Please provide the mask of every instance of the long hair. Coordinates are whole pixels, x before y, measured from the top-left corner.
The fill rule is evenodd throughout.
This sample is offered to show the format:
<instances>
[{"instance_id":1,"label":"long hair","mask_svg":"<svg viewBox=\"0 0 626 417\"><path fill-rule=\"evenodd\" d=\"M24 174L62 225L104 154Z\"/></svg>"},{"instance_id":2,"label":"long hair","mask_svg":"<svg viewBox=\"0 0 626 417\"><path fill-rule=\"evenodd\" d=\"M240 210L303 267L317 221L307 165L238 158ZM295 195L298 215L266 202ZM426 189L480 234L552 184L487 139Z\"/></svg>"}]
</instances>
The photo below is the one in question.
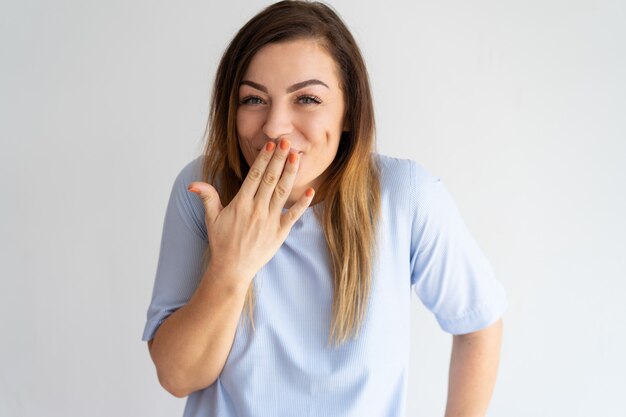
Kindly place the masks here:
<instances>
[{"instance_id":1,"label":"long hair","mask_svg":"<svg viewBox=\"0 0 626 417\"><path fill-rule=\"evenodd\" d=\"M374 112L367 71L360 51L352 35L337 13L324 3L301 1L281 1L267 7L247 22L232 39L220 61L215 77L209 117L205 132L206 140L202 173L206 182L219 184L218 192L224 206L230 203L239 190L250 168L243 156L237 140L236 123L239 84L252 58L266 44L299 39L314 39L334 58L339 70L349 130L342 133L336 157L328 168L324 183L317 190L312 203L315 214L322 225L332 265L333 281L332 319L328 342L334 339L339 344L358 335L364 320L371 289L371 274L376 245L376 227L380 213L380 172L373 154L375 129ZM244 305L254 329L253 311L255 303L254 286L250 284ZM205 267L210 257L208 245L204 258ZM315 204L323 200L324 204Z\"/></svg>"}]
</instances>

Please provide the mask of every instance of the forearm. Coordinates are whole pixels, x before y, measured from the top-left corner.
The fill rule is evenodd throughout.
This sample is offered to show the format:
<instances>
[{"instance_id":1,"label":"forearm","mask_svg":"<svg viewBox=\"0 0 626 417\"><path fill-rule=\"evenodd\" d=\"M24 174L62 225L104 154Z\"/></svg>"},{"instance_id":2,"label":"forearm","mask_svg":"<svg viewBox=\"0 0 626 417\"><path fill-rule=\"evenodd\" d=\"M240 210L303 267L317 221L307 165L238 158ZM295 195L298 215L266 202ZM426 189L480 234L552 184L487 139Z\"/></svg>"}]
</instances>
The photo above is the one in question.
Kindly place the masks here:
<instances>
[{"instance_id":1,"label":"forearm","mask_svg":"<svg viewBox=\"0 0 626 417\"><path fill-rule=\"evenodd\" d=\"M484 417L491 399L496 380L499 362L502 334L502 320L498 321L486 328L474 333L453 336L453 343L451 356L449 376L448 395L445 417Z\"/></svg>"},{"instance_id":2,"label":"forearm","mask_svg":"<svg viewBox=\"0 0 626 417\"><path fill-rule=\"evenodd\" d=\"M224 365L232 345L244 303L247 287L244 283L241 287L225 284L229 281L215 275L224 272L213 269L209 266L200 284L188 303L169 316L161 325L155 335L150 351L153 360L156 366L160 383L164 388L177 397L183 397L194 391L207 387L216 380Z\"/></svg>"}]
</instances>

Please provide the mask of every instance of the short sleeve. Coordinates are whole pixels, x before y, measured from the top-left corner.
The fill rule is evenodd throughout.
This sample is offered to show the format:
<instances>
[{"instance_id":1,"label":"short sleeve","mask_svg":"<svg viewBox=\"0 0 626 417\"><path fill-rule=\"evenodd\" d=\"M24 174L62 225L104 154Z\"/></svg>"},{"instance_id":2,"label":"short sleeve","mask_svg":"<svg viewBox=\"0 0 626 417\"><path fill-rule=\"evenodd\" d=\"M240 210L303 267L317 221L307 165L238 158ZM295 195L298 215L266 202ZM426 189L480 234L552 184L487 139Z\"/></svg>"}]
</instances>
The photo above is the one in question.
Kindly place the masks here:
<instances>
[{"instance_id":1,"label":"short sleeve","mask_svg":"<svg viewBox=\"0 0 626 417\"><path fill-rule=\"evenodd\" d=\"M495 278L493 268L464 223L452 197L440 179L432 174L415 161L410 160L411 176L413 183L411 201L413 211L411 237L411 285L421 301L435 316L442 330L452 334L464 334L479 330L493 323L502 316L508 305L504 288Z\"/></svg>"},{"instance_id":2,"label":"short sleeve","mask_svg":"<svg viewBox=\"0 0 626 417\"><path fill-rule=\"evenodd\" d=\"M170 315L188 302L198 286L201 277L202 259L208 242L205 222L204 207L201 200L194 194L187 190L187 186L190 182L201 180L201 171L202 155L186 165L177 176L172 187L164 219L159 255L151 302L147 311L147 319L144 330L142 340L147 341L152 339L161 323Z\"/></svg>"}]
</instances>

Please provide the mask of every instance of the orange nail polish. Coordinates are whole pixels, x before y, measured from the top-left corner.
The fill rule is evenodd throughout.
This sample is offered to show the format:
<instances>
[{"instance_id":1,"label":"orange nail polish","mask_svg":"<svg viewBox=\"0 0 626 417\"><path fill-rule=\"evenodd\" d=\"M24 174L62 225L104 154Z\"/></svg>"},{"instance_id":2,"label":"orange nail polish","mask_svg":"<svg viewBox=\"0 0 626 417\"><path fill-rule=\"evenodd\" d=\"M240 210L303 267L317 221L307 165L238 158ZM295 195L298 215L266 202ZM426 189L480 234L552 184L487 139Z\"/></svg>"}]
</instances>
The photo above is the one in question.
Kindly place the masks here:
<instances>
[{"instance_id":1,"label":"orange nail polish","mask_svg":"<svg viewBox=\"0 0 626 417\"><path fill-rule=\"evenodd\" d=\"M270 152L275 148L275 144L272 142L268 142L265 147L268 152Z\"/></svg>"},{"instance_id":2,"label":"orange nail polish","mask_svg":"<svg viewBox=\"0 0 626 417\"><path fill-rule=\"evenodd\" d=\"M281 139L280 143L280 147L283 151L284 150L288 149L290 144L289 143L287 140L283 139Z\"/></svg>"},{"instance_id":3,"label":"orange nail polish","mask_svg":"<svg viewBox=\"0 0 626 417\"><path fill-rule=\"evenodd\" d=\"M297 154L293 153L290 153L288 157L289 162L293 164L297 161Z\"/></svg>"},{"instance_id":4,"label":"orange nail polish","mask_svg":"<svg viewBox=\"0 0 626 417\"><path fill-rule=\"evenodd\" d=\"M309 197L313 196L314 192L315 191L311 188L308 188L305 193L307 197Z\"/></svg>"}]
</instances>

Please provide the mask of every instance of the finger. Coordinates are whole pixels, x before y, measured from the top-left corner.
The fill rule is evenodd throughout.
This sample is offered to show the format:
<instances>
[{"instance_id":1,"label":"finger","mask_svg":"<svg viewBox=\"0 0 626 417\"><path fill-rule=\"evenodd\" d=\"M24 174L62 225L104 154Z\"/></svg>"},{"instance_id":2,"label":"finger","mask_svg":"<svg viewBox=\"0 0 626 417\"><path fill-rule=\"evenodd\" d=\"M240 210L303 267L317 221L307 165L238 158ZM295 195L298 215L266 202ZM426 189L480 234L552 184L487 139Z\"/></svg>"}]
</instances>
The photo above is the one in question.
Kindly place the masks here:
<instances>
[{"instance_id":1,"label":"finger","mask_svg":"<svg viewBox=\"0 0 626 417\"><path fill-rule=\"evenodd\" d=\"M275 145L272 141L268 141L262 149L250 168L250 169L243 182L237 195L243 198L252 200L254 197L258 189L266 169L270 162L274 153Z\"/></svg>"},{"instance_id":2,"label":"finger","mask_svg":"<svg viewBox=\"0 0 626 417\"><path fill-rule=\"evenodd\" d=\"M315 194L315 190L313 188L309 187L299 200L295 203L286 211L281 215L281 227L285 228L290 229L293 225L302 215L312 201Z\"/></svg>"},{"instance_id":3,"label":"finger","mask_svg":"<svg viewBox=\"0 0 626 417\"><path fill-rule=\"evenodd\" d=\"M267 210L269 209L269 202L282 175L289 152L290 146L290 141L285 139L281 139L277 148L263 176L255 197L255 204Z\"/></svg>"},{"instance_id":4,"label":"finger","mask_svg":"<svg viewBox=\"0 0 626 417\"><path fill-rule=\"evenodd\" d=\"M269 205L269 209L271 213L281 212L291 192L296 176L300 161L300 158L298 154L294 152L290 152L287 158L287 162L284 167L282 175L273 192Z\"/></svg>"},{"instance_id":5,"label":"finger","mask_svg":"<svg viewBox=\"0 0 626 417\"><path fill-rule=\"evenodd\" d=\"M188 191L192 192L199 196L201 199L205 208L205 212L209 223L213 224L218 215L223 208L219 195L215 188L210 184L203 182L196 182L198 181L188 184Z\"/></svg>"}]
</instances>

